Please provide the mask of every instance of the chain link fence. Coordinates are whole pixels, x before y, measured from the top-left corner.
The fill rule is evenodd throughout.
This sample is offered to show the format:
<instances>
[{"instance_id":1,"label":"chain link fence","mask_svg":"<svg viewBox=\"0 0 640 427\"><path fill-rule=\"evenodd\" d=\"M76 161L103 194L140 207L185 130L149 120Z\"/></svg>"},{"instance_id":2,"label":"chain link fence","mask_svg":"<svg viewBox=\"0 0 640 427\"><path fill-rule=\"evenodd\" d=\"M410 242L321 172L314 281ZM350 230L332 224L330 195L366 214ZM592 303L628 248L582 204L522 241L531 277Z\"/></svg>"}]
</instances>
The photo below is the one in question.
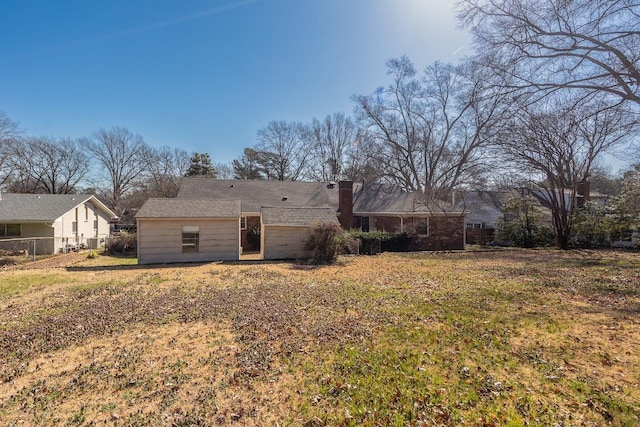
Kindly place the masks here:
<instances>
[{"instance_id":1,"label":"chain link fence","mask_svg":"<svg viewBox=\"0 0 640 427\"><path fill-rule=\"evenodd\" d=\"M96 238L80 238L76 239L72 238L35 237L15 238L0 239L0 266L14 265L36 260L45 256L74 252L84 249L97 249L104 246L108 237Z\"/></svg>"}]
</instances>

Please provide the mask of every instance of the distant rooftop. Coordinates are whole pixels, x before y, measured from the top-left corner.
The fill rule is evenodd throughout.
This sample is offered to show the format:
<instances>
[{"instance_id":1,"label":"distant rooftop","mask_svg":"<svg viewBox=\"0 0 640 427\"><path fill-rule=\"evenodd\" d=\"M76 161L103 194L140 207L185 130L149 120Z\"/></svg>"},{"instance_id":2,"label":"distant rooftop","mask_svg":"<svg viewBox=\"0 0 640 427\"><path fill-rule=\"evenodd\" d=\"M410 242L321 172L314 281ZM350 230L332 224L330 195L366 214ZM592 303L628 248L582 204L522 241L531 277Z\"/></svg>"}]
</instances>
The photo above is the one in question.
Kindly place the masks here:
<instances>
[{"instance_id":1,"label":"distant rooftop","mask_svg":"<svg viewBox=\"0 0 640 427\"><path fill-rule=\"evenodd\" d=\"M115 214L105 206L93 195L43 194L25 194L3 193L0 196L0 221L7 222L51 222L62 216L67 212L76 207L90 200L97 205L111 216L115 218Z\"/></svg>"}]
</instances>

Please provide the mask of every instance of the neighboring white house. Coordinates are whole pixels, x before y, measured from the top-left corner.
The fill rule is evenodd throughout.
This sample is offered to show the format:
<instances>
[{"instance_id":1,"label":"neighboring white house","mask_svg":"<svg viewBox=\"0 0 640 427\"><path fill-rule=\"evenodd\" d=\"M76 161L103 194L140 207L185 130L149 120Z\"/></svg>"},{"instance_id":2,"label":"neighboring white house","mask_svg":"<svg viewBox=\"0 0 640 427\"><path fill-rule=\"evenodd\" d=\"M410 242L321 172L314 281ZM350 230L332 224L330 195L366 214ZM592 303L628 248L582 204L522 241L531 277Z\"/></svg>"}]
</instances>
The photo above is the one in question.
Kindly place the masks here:
<instances>
[{"instance_id":1,"label":"neighboring white house","mask_svg":"<svg viewBox=\"0 0 640 427\"><path fill-rule=\"evenodd\" d=\"M117 216L93 195L33 194L22 194L2 193L0 197L0 243L6 243L28 238L36 242L36 254L50 254L63 252L69 249L83 247L96 248L105 244L105 239L109 236L109 221ZM32 246L27 247L32 253Z\"/></svg>"}]
</instances>

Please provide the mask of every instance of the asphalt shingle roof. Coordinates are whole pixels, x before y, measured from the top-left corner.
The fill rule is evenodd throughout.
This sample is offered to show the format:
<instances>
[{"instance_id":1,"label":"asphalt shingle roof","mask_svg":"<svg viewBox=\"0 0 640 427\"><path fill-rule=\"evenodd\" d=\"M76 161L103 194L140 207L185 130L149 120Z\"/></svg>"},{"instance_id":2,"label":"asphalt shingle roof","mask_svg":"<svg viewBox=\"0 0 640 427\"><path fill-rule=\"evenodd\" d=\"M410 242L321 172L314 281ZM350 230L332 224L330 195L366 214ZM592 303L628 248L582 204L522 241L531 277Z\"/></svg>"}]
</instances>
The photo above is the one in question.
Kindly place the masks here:
<instances>
[{"instance_id":1,"label":"asphalt shingle roof","mask_svg":"<svg viewBox=\"0 0 640 427\"><path fill-rule=\"evenodd\" d=\"M334 208L311 208L297 207L293 208L271 207L263 207L261 211L263 223L266 225L299 226L311 226L321 224L339 224Z\"/></svg>"},{"instance_id":2,"label":"asphalt shingle roof","mask_svg":"<svg viewBox=\"0 0 640 427\"><path fill-rule=\"evenodd\" d=\"M409 214L414 213L433 214L452 213L461 212L460 209L446 202L429 200L425 198L423 194L416 192L409 192L402 190L398 185L370 183L364 184L358 183L354 185L354 204L353 209L354 213L376 213L399 214Z\"/></svg>"},{"instance_id":3,"label":"asphalt shingle roof","mask_svg":"<svg viewBox=\"0 0 640 427\"><path fill-rule=\"evenodd\" d=\"M2 193L0 196L0 222L52 222L77 206L86 202L95 197L91 195L38 194L24 194ZM109 214L114 215L110 211Z\"/></svg>"},{"instance_id":4,"label":"asphalt shingle roof","mask_svg":"<svg viewBox=\"0 0 640 427\"><path fill-rule=\"evenodd\" d=\"M190 177L182 180L177 198L195 198L225 200L240 200L242 212L260 212L262 207L303 207L324 208L329 207L338 210L339 185L335 183L288 181L218 180L208 178ZM353 188L354 214L363 213L409 214L414 213L437 214L446 212L450 213L461 212L459 208L443 202L426 201L421 193L404 191L400 186L388 184L364 183L354 183Z\"/></svg>"},{"instance_id":5,"label":"asphalt shingle roof","mask_svg":"<svg viewBox=\"0 0 640 427\"><path fill-rule=\"evenodd\" d=\"M241 205L239 200L187 199L149 198L137 213L136 218L238 218L241 214Z\"/></svg>"},{"instance_id":6,"label":"asphalt shingle roof","mask_svg":"<svg viewBox=\"0 0 640 427\"><path fill-rule=\"evenodd\" d=\"M338 206L338 184L334 184L314 182L274 181L218 180L207 178L183 178L177 198L196 198L226 200L242 200L242 212L260 212L261 207L265 206L274 207L331 207L337 210Z\"/></svg>"}]
</instances>

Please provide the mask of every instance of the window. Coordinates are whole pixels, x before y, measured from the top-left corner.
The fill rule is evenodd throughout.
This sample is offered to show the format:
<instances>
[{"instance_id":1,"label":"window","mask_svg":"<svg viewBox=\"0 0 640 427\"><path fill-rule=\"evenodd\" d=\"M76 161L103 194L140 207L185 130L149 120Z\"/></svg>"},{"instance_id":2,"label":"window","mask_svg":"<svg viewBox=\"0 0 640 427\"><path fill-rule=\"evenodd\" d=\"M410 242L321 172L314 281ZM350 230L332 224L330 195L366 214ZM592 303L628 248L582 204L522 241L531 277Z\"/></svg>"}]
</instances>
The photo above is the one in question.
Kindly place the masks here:
<instances>
[{"instance_id":1,"label":"window","mask_svg":"<svg viewBox=\"0 0 640 427\"><path fill-rule=\"evenodd\" d=\"M247 228L247 224L246 217L241 217L240 220L240 226L241 230L246 230Z\"/></svg>"},{"instance_id":2,"label":"window","mask_svg":"<svg viewBox=\"0 0 640 427\"><path fill-rule=\"evenodd\" d=\"M94 230L98 230L98 220L94 220L93 225Z\"/></svg>"},{"instance_id":3,"label":"window","mask_svg":"<svg viewBox=\"0 0 640 427\"><path fill-rule=\"evenodd\" d=\"M199 252L199 226L182 226L182 252Z\"/></svg>"},{"instance_id":4,"label":"window","mask_svg":"<svg viewBox=\"0 0 640 427\"><path fill-rule=\"evenodd\" d=\"M78 223L77 221L73 221L72 224L72 233L77 233L78 231Z\"/></svg>"},{"instance_id":5,"label":"window","mask_svg":"<svg viewBox=\"0 0 640 427\"><path fill-rule=\"evenodd\" d=\"M429 234L428 223L428 218L420 217L414 219L415 226L416 230L417 235L427 235Z\"/></svg>"},{"instance_id":6,"label":"window","mask_svg":"<svg viewBox=\"0 0 640 427\"><path fill-rule=\"evenodd\" d=\"M88 204L85 204L85 221L88 221L89 219L89 208Z\"/></svg>"},{"instance_id":7,"label":"window","mask_svg":"<svg viewBox=\"0 0 640 427\"><path fill-rule=\"evenodd\" d=\"M361 218L361 231L365 232L369 232L370 230L370 226L369 217L367 216Z\"/></svg>"},{"instance_id":8,"label":"window","mask_svg":"<svg viewBox=\"0 0 640 427\"><path fill-rule=\"evenodd\" d=\"M17 237L21 235L21 229L20 224L0 224L0 237Z\"/></svg>"}]
</instances>

